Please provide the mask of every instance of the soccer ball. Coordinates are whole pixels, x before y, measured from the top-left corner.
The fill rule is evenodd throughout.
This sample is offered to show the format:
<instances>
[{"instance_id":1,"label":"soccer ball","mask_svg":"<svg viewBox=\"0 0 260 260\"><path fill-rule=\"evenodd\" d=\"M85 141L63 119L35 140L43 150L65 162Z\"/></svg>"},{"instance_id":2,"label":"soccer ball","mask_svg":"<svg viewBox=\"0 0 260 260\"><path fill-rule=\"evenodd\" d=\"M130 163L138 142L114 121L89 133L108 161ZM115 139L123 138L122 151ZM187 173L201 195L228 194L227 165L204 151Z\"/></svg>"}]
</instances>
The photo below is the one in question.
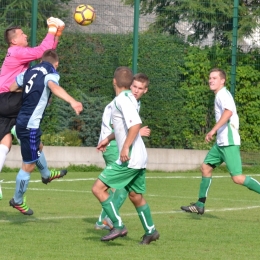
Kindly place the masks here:
<instances>
[{"instance_id":1,"label":"soccer ball","mask_svg":"<svg viewBox=\"0 0 260 260\"><path fill-rule=\"evenodd\" d=\"M74 13L74 20L80 25L85 26L89 25L95 20L96 16L96 14L94 9L92 6L88 5L80 4L82 5L77 6Z\"/></svg>"}]
</instances>

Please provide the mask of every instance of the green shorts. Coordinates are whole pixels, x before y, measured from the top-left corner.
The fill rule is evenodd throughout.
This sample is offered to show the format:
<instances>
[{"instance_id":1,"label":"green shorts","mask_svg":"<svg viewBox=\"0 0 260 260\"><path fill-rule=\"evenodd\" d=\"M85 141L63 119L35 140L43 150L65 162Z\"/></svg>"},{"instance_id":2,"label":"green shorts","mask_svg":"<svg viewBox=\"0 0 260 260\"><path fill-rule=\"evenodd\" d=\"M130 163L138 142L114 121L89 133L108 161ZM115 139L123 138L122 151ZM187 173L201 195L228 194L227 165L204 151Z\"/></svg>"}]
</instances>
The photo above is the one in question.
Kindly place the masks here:
<instances>
[{"instance_id":1,"label":"green shorts","mask_svg":"<svg viewBox=\"0 0 260 260\"><path fill-rule=\"evenodd\" d=\"M240 153L240 146L236 145L228 146L219 146L215 143L214 145L208 153L204 161L205 164L209 164L213 166L218 166L225 162L228 170L232 176L238 175L242 174L242 163Z\"/></svg>"},{"instance_id":2,"label":"green shorts","mask_svg":"<svg viewBox=\"0 0 260 260\"><path fill-rule=\"evenodd\" d=\"M102 154L105 161L106 166L113 163L114 162L118 159L119 155L119 153L116 141L114 140L112 140L109 145L109 146L106 147L106 151Z\"/></svg>"},{"instance_id":3,"label":"green shorts","mask_svg":"<svg viewBox=\"0 0 260 260\"><path fill-rule=\"evenodd\" d=\"M129 168L128 169L127 164L118 165L117 163L112 163L106 167L98 177L99 179L109 187L117 189L121 189L124 188L129 192L133 191L141 194L145 193L146 189L145 169L137 169Z\"/></svg>"}]
</instances>

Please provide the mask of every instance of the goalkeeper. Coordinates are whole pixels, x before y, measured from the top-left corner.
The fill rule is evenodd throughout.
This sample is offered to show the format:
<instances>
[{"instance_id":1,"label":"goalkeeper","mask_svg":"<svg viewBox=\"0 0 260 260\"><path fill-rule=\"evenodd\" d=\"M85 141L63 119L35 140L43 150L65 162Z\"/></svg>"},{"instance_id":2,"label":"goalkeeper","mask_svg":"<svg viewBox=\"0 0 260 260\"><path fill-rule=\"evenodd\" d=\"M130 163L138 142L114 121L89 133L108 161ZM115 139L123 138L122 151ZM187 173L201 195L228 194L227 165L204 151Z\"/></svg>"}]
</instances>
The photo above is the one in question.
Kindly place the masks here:
<instances>
[{"instance_id":1,"label":"goalkeeper","mask_svg":"<svg viewBox=\"0 0 260 260\"><path fill-rule=\"evenodd\" d=\"M7 53L1 68L0 77L0 101L1 105L0 118L0 173L6 159L7 155L11 148L12 142L12 136L10 132L12 128L15 124L16 118L20 109L22 100L22 92L10 92L9 87L15 80L15 76L29 68L30 62L41 58L44 52L48 49L56 49L60 37L65 26L64 22L57 18L52 17L47 20L48 28L48 33L39 46L35 47L28 47L27 35L23 31L20 26L12 26L6 29L4 33L4 38L8 46ZM1 186L0 188L0 199L2 199ZM45 160L43 153L41 158Z\"/></svg>"}]
</instances>

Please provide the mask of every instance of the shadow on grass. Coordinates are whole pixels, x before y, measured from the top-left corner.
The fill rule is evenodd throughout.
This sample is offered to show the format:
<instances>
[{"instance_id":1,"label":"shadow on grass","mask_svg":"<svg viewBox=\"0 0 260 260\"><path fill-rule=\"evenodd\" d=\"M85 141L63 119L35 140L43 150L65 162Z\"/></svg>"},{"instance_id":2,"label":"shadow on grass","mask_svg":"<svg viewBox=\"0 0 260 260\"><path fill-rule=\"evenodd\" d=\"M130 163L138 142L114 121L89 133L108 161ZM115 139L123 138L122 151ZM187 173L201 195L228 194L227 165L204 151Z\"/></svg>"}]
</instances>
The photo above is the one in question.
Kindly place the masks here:
<instances>
[{"instance_id":1,"label":"shadow on grass","mask_svg":"<svg viewBox=\"0 0 260 260\"><path fill-rule=\"evenodd\" d=\"M111 241L103 241L99 240L104 236L107 235L109 231L107 230L96 230L95 231L94 226L97 220L97 218L84 218L83 221L91 224L91 226L86 228L86 231L88 235L89 236L82 239L86 240L90 240L99 242L108 246L124 246L124 244L121 244L120 241L125 242L123 241L131 240L133 240L128 237L120 237L115 240ZM93 234L92 236L89 234Z\"/></svg>"},{"instance_id":2,"label":"shadow on grass","mask_svg":"<svg viewBox=\"0 0 260 260\"><path fill-rule=\"evenodd\" d=\"M186 212L182 213L186 215L190 218L196 220L202 220L206 218L211 219L220 219L220 218L207 212L202 215L193 213L187 213L189 212L185 213Z\"/></svg>"},{"instance_id":3,"label":"shadow on grass","mask_svg":"<svg viewBox=\"0 0 260 260\"><path fill-rule=\"evenodd\" d=\"M29 216L21 214L21 213L16 210L12 213L8 212L0 211L0 223L5 223L7 222L15 224L19 224L27 223L29 221L37 221L37 218L33 217L34 216Z\"/></svg>"}]
</instances>

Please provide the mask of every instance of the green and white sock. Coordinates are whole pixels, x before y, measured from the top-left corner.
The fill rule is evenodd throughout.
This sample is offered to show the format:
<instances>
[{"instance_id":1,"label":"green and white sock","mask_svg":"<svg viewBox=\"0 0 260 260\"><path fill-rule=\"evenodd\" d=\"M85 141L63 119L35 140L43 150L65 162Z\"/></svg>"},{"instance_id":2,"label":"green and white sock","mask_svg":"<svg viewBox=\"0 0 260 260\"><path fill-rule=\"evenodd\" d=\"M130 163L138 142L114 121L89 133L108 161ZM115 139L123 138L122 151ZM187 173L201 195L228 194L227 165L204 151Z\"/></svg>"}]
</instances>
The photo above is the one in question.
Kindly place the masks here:
<instances>
[{"instance_id":1,"label":"green and white sock","mask_svg":"<svg viewBox=\"0 0 260 260\"><path fill-rule=\"evenodd\" d=\"M145 231L145 234L150 235L155 231L155 227L153 222L149 205L146 202L146 204L140 207L136 208L136 210L141 221L143 227Z\"/></svg>"},{"instance_id":2,"label":"green and white sock","mask_svg":"<svg viewBox=\"0 0 260 260\"><path fill-rule=\"evenodd\" d=\"M102 209L99 217L97 222L95 222L99 225L102 225L103 223L103 219L107 216L106 212Z\"/></svg>"},{"instance_id":3,"label":"green and white sock","mask_svg":"<svg viewBox=\"0 0 260 260\"><path fill-rule=\"evenodd\" d=\"M113 226L116 228L122 229L124 226L121 218L119 214L119 212L117 208L114 204L112 200L113 200L113 195L110 195L107 200L106 200L103 202L101 202L102 207L104 211L105 211L107 215L113 223Z\"/></svg>"},{"instance_id":4,"label":"green and white sock","mask_svg":"<svg viewBox=\"0 0 260 260\"><path fill-rule=\"evenodd\" d=\"M107 216L106 212L102 209L99 217L97 222L95 222L99 225L102 225L103 223L104 218ZM112 190L109 190L109 194L110 196L114 196L114 194Z\"/></svg>"},{"instance_id":5,"label":"green and white sock","mask_svg":"<svg viewBox=\"0 0 260 260\"><path fill-rule=\"evenodd\" d=\"M199 199L196 203L196 205L200 207L204 207L205 202L207 197L208 191L210 187L212 181L212 177L202 177L200 185L199 195Z\"/></svg>"},{"instance_id":6,"label":"green and white sock","mask_svg":"<svg viewBox=\"0 0 260 260\"><path fill-rule=\"evenodd\" d=\"M114 203L118 210L119 209L120 209L123 204L128 196L128 193L125 188L121 188L123 189L116 189L114 193L113 203Z\"/></svg>"},{"instance_id":7,"label":"green and white sock","mask_svg":"<svg viewBox=\"0 0 260 260\"><path fill-rule=\"evenodd\" d=\"M245 181L244 180L243 186L246 186L247 188L260 194L260 183L256 180L253 178L249 176L246 176Z\"/></svg>"}]
</instances>

